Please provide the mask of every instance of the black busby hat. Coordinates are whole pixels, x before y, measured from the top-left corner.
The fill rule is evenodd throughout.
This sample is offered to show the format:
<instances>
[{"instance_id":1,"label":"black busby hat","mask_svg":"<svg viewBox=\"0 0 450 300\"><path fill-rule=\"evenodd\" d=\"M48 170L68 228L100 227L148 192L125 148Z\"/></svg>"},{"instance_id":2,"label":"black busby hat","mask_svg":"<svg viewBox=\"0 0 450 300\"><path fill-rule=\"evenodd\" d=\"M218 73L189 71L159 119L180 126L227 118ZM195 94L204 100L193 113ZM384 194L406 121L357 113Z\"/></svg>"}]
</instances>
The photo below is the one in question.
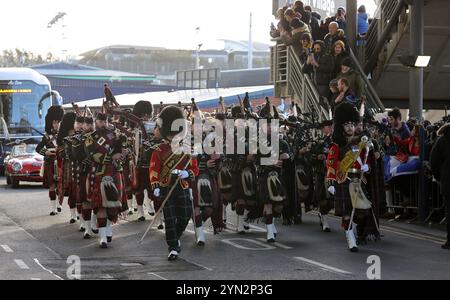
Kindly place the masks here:
<instances>
[{"instance_id":1,"label":"black busby hat","mask_svg":"<svg viewBox=\"0 0 450 300\"><path fill-rule=\"evenodd\" d=\"M153 112L153 106L151 102L142 100L136 103L134 107L132 112L133 114L134 115L140 118L141 118L146 114L148 114L150 116L152 116Z\"/></svg>"},{"instance_id":2,"label":"black busby hat","mask_svg":"<svg viewBox=\"0 0 450 300\"><path fill-rule=\"evenodd\" d=\"M52 132L52 125L53 121L61 121L64 115L64 111L62 107L63 106L51 106L48 110L47 114L45 118L45 130L47 134L51 134Z\"/></svg>"},{"instance_id":3,"label":"black busby hat","mask_svg":"<svg viewBox=\"0 0 450 300\"><path fill-rule=\"evenodd\" d=\"M184 120L185 124L184 125L188 125L183 112L179 107L175 106L166 106L160 114L156 123L160 130L161 136L166 139L170 138L183 132L183 128L180 127L178 130L173 131L172 126L173 122L177 120ZM188 126L184 126L185 130Z\"/></svg>"},{"instance_id":4,"label":"black busby hat","mask_svg":"<svg viewBox=\"0 0 450 300\"><path fill-rule=\"evenodd\" d=\"M334 118L334 124L335 124L334 128L333 141L341 146L345 146L346 142L344 135L344 130L343 126L345 123L352 122L356 124L360 122L360 117L359 113L355 107L351 103L343 102L336 107Z\"/></svg>"},{"instance_id":5,"label":"black busby hat","mask_svg":"<svg viewBox=\"0 0 450 300\"><path fill-rule=\"evenodd\" d=\"M86 124L88 124L92 125L94 122L93 118L91 117L85 117L84 120Z\"/></svg>"},{"instance_id":6,"label":"black busby hat","mask_svg":"<svg viewBox=\"0 0 450 300\"><path fill-rule=\"evenodd\" d=\"M343 102L336 107L335 113L334 122L336 126L341 126L345 124L345 123L352 122L356 124L360 122L360 117L359 113L356 108L352 104L345 102Z\"/></svg>"},{"instance_id":7,"label":"black busby hat","mask_svg":"<svg viewBox=\"0 0 450 300\"><path fill-rule=\"evenodd\" d=\"M62 120L60 126L59 132L57 138L57 142L58 146L63 146L64 137L65 138L69 135L69 131L74 129L74 125L76 118L76 114L73 112L69 112L64 115Z\"/></svg>"}]
</instances>

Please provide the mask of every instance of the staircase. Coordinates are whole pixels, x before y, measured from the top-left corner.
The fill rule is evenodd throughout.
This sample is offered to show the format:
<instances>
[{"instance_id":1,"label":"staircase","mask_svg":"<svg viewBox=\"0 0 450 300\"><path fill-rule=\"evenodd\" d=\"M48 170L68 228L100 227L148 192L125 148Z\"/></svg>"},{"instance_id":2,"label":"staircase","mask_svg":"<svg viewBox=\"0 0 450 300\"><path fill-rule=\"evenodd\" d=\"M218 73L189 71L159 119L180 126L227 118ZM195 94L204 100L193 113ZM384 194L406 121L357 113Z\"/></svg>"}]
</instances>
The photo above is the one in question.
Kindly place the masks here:
<instances>
[{"instance_id":1,"label":"staircase","mask_svg":"<svg viewBox=\"0 0 450 300\"><path fill-rule=\"evenodd\" d=\"M277 39L277 45L271 47L271 74L270 79L275 88L275 97L290 97L299 104L304 113L310 113L320 122L324 120L328 120L332 117L331 112L327 107L324 100L319 94L313 81L309 75L302 72L302 65L292 46L287 47ZM363 96L366 100L365 101L366 114L373 115L384 112L385 109L376 92L365 74L362 67L352 51L351 58L356 69L364 81Z\"/></svg>"},{"instance_id":2,"label":"staircase","mask_svg":"<svg viewBox=\"0 0 450 300\"><path fill-rule=\"evenodd\" d=\"M387 107L393 107L408 108L409 102L409 69L401 64L397 57L401 55L410 55L410 18L408 0L382 0L379 9L379 18L372 22L366 37L365 56L360 60L364 68L364 72L372 78L371 83L382 101ZM424 102L425 109L443 109L445 105L450 105L450 85L445 83L450 82L450 19L448 13L450 9L450 0L425 0L425 24L424 28L425 38L425 55L432 56L431 66L425 69L424 80Z\"/></svg>"}]
</instances>

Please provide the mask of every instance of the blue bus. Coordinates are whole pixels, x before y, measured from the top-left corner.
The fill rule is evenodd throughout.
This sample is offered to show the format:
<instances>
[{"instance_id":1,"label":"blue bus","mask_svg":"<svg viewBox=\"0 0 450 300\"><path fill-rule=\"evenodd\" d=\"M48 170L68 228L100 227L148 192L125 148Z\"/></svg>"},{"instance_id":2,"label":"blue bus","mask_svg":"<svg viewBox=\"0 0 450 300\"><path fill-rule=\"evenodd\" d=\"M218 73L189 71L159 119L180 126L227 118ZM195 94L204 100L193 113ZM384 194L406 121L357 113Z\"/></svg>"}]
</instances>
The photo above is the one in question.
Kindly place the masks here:
<instances>
[{"instance_id":1,"label":"blue bus","mask_svg":"<svg viewBox=\"0 0 450 300\"><path fill-rule=\"evenodd\" d=\"M11 146L15 141L32 140L39 141L44 133L45 129L45 115L48 109L52 104L54 94L51 89L50 82L46 77L31 69L25 68L0 68L0 175L4 169L4 158L11 148Z\"/></svg>"}]
</instances>

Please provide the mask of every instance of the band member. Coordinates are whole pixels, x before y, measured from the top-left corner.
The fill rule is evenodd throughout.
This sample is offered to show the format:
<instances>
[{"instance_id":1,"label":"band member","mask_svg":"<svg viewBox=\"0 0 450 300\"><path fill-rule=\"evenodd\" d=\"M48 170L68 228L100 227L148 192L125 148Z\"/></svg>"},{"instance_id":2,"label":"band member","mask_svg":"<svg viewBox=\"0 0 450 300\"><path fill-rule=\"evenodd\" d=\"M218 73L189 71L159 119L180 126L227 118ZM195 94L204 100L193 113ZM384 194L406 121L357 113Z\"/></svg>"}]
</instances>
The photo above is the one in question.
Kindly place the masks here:
<instances>
[{"instance_id":1,"label":"band member","mask_svg":"<svg viewBox=\"0 0 450 300\"><path fill-rule=\"evenodd\" d=\"M194 213L195 227L197 242L198 246L204 246L206 241L204 231L203 225L210 217L212 222L215 235L223 230L223 223L222 215L223 203L221 197L217 179L219 172L221 155L213 153L210 154L204 153L202 145L199 145L199 152L196 156L199 168L199 173L192 186L194 203ZM215 147L215 132L202 131L203 123L200 117L196 120L192 128L193 134L202 133L202 144L206 145L209 147ZM209 126L213 126L212 120L207 120Z\"/></svg>"},{"instance_id":2,"label":"band member","mask_svg":"<svg viewBox=\"0 0 450 300\"><path fill-rule=\"evenodd\" d=\"M148 169L149 169L152 150L152 146L150 142L152 132L146 132L147 136L143 136L143 132L136 127L136 152L136 156L135 180L135 186L134 191L137 203L138 217L138 221L145 221L144 208L143 208L145 196L143 191L147 191L148 197L151 197L152 193L150 182ZM141 118L143 122L148 123L152 117L153 113L153 107L151 103L147 101L140 101L134 106L133 115ZM150 199L149 204L149 213L154 215L154 209ZM130 203L128 206L131 207Z\"/></svg>"},{"instance_id":3,"label":"band member","mask_svg":"<svg viewBox=\"0 0 450 300\"><path fill-rule=\"evenodd\" d=\"M326 120L319 125L323 135L323 138L320 143L319 146L320 153L317 154L317 158L315 161L314 174L315 178L314 182L315 182L314 194L316 198L316 202L319 206L319 218L321 229L325 232L331 232L331 230L328 221L328 214L333 207L333 200L332 195L328 192L328 188L329 188L325 179L327 171L326 164L326 160L332 143L333 125L333 121Z\"/></svg>"},{"instance_id":4,"label":"band member","mask_svg":"<svg viewBox=\"0 0 450 300\"><path fill-rule=\"evenodd\" d=\"M280 217L287 198L287 194L282 176L282 168L285 161L292 161L293 157L289 144L282 138L278 136L278 131L276 135L277 140L272 140L272 130L279 130L279 125L275 128L271 122L280 118L276 109L271 103L268 98L266 104L262 109L260 113L260 118L267 120L266 124L260 122L261 130L260 134L265 135L264 140L262 136L259 137L260 145L260 153L258 156L259 174L258 178L259 186L259 198L263 206L263 217L266 225L267 233L267 243L274 243L277 235L277 230L274 221L274 217ZM267 140L266 149L261 149L261 143ZM274 143L278 143L278 153L272 152L276 148ZM270 150L266 155L265 150ZM267 162L263 161L265 158Z\"/></svg>"},{"instance_id":5,"label":"band member","mask_svg":"<svg viewBox=\"0 0 450 300\"><path fill-rule=\"evenodd\" d=\"M180 239L188 224L193 212L192 207L192 201L189 189L192 180L198 175L198 170L197 161L187 154L176 152L177 149L172 149L172 143L174 138L187 129L187 124L183 113L181 109L175 106L167 106L160 114L157 122L163 142L156 147L152 154L149 172L150 172L150 180L155 197L167 200L163 207L166 235L166 239L169 249L168 261L172 261L177 259L181 249ZM182 123L183 127L178 130L173 130L173 122L175 121Z\"/></svg>"},{"instance_id":6,"label":"band member","mask_svg":"<svg viewBox=\"0 0 450 300\"><path fill-rule=\"evenodd\" d=\"M69 140L67 138L75 134L75 128L76 113L70 112L65 114L62 120L57 138L57 143L58 147L57 150L58 172L58 191L59 205L61 206L64 200L64 197L68 197L68 203L71 215L70 221L71 225L75 223L77 218L76 205L76 192L73 188L72 179L72 165L69 156L68 144Z\"/></svg>"},{"instance_id":7,"label":"band member","mask_svg":"<svg viewBox=\"0 0 450 300\"><path fill-rule=\"evenodd\" d=\"M123 180L121 163L123 159L122 146L115 132L107 127L107 116L102 113L98 113L96 123L96 130L86 136L85 145L88 156L92 162L93 167L89 175L89 187L88 194L90 197L92 208L96 217L99 230L101 248L107 248L113 237L112 228L112 224L118 220L118 214L122 212L122 208L126 202L126 197L123 185Z\"/></svg>"},{"instance_id":8,"label":"band member","mask_svg":"<svg viewBox=\"0 0 450 300\"><path fill-rule=\"evenodd\" d=\"M43 138L36 148L36 152L44 156L43 176L44 180L44 186L49 189L49 195L51 206L51 210L50 215L54 217L57 213L57 196L56 192L57 184L57 177L56 152L57 144L56 140L60 124L64 114L64 109L60 106L51 106L48 110L45 120L45 134Z\"/></svg>"},{"instance_id":9,"label":"band member","mask_svg":"<svg viewBox=\"0 0 450 300\"><path fill-rule=\"evenodd\" d=\"M90 200L88 197L87 192L88 175L93 163L89 159L85 150L85 142L88 135L94 131L93 116L85 114L82 126L82 133L76 136L72 140L72 156L77 165L77 180L76 184L77 196L77 204L81 205L81 212L79 212L81 216L81 224L80 231L84 233L84 239L89 239L93 237L94 233L91 224L92 208Z\"/></svg>"},{"instance_id":10,"label":"band member","mask_svg":"<svg viewBox=\"0 0 450 300\"><path fill-rule=\"evenodd\" d=\"M359 121L360 116L357 110L351 104L343 103L335 110L335 125L333 137L333 143L330 149L327 160L327 179L329 182L329 192L335 196L335 207L336 215L342 217L342 226L345 231L348 247L351 252L358 252L358 246L354 231L355 226L353 217L356 207L354 207L355 201L355 194L350 190L354 188L355 183L354 179L358 179L365 173L369 172L370 168L367 162L368 151L365 142L361 140L361 137L355 136L355 126ZM362 191L356 197L364 197Z\"/></svg>"}]
</instances>

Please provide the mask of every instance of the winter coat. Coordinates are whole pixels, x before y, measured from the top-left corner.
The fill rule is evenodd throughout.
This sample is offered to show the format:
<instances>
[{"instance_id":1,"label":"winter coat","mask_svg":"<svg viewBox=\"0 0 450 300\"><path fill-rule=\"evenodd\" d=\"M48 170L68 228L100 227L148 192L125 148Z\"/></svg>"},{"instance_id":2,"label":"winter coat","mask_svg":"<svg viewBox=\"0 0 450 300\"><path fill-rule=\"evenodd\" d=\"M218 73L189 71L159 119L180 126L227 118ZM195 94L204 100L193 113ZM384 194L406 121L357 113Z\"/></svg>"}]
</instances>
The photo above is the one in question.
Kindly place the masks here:
<instances>
[{"instance_id":1,"label":"winter coat","mask_svg":"<svg viewBox=\"0 0 450 300\"><path fill-rule=\"evenodd\" d=\"M431 153L431 164L432 172L434 176L441 184L441 194L447 197L450 197L450 125L446 125L448 126L444 131L444 135L438 139Z\"/></svg>"}]
</instances>

